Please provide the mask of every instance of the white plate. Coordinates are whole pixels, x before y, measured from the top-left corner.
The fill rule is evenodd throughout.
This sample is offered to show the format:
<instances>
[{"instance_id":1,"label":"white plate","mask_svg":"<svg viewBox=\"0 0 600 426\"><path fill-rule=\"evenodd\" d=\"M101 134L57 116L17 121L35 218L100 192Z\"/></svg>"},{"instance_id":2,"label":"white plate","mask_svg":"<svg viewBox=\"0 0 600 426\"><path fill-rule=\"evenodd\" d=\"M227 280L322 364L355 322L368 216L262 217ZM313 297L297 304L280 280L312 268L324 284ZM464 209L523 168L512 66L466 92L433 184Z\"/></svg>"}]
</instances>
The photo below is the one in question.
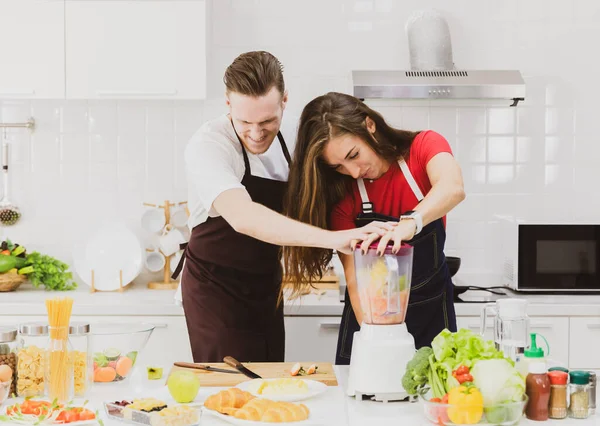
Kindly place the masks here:
<instances>
[{"instance_id":1,"label":"white plate","mask_svg":"<svg viewBox=\"0 0 600 426\"><path fill-rule=\"evenodd\" d=\"M327 386L324 383L314 380L294 379L297 380L301 380L307 384L308 388L308 392L299 394L283 394L279 395L275 394L257 394L249 391L249 389L255 381L268 381L280 380L278 379L255 379L240 383L236 386L242 390L247 391L257 397L277 401L294 402L303 401L323 393L327 390Z\"/></svg>"},{"instance_id":2,"label":"white plate","mask_svg":"<svg viewBox=\"0 0 600 426\"><path fill-rule=\"evenodd\" d=\"M132 282L142 271L143 263L143 249L137 237L125 224L119 222L107 223L99 228L82 244L76 246L73 254L75 271L86 285L91 286L92 282L92 269L94 273L94 285L96 290L110 291L119 289L120 281L120 271L122 271L122 285L125 286Z\"/></svg>"},{"instance_id":3,"label":"white plate","mask_svg":"<svg viewBox=\"0 0 600 426\"><path fill-rule=\"evenodd\" d=\"M203 411L220 419L231 424L239 426L269 426L280 425L299 426L314 425L310 418L306 420L302 421L294 422L281 422L277 423L267 422L261 422L245 420L236 418L232 416L222 414L218 412L204 408L203 407Z\"/></svg>"}]
</instances>

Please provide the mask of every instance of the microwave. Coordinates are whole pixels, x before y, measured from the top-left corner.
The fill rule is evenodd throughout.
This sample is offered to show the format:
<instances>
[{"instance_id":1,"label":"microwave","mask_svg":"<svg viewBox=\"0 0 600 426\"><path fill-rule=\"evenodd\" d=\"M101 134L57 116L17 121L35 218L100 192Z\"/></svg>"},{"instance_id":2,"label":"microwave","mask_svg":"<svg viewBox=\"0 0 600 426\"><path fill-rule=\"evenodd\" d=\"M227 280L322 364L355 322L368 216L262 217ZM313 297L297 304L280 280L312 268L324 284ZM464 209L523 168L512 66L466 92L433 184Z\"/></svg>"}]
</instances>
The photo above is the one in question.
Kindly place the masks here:
<instances>
[{"instance_id":1,"label":"microwave","mask_svg":"<svg viewBox=\"0 0 600 426\"><path fill-rule=\"evenodd\" d=\"M513 223L513 235L512 242L509 246L510 253L505 256L504 275L504 284L516 291L524 292L589 293L600 293L600 225L590 224L535 224Z\"/></svg>"}]
</instances>

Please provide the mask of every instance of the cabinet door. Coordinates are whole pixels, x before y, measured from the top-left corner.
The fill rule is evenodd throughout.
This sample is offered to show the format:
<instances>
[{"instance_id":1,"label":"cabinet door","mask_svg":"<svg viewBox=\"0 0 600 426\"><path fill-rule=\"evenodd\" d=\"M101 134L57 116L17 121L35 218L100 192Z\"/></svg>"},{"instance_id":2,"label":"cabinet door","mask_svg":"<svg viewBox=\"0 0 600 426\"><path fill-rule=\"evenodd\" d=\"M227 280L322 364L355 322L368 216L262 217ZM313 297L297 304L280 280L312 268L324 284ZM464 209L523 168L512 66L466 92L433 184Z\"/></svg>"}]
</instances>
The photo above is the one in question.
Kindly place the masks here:
<instances>
[{"instance_id":1,"label":"cabinet door","mask_svg":"<svg viewBox=\"0 0 600 426\"><path fill-rule=\"evenodd\" d=\"M113 1L82 1L66 0L66 44L67 98L74 99L91 98L201 99L205 98L206 62L206 25L204 0L184 1L135 1L131 0Z\"/></svg>"},{"instance_id":2,"label":"cabinet door","mask_svg":"<svg viewBox=\"0 0 600 426\"><path fill-rule=\"evenodd\" d=\"M289 316L285 317L286 337L285 361L290 362L329 362L334 363L339 329L341 320L341 316L331 317L309 317Z\"/></svg>"},{"instance_id":3,"label":"cabinet door","mask_svg":"<svg viewBox=\"0 0 600 426\"><path fill-rule=\"evenodd\" d=\"M1 0L0 5L0 98L47 98L61 99L65 97L64 2L57 0Z\"/></svg>"},{"instance_id":4,"label":"cabinet door","mask_svg":"<svg viewBox=\"0 0 600 426\"><path fill-rule=\"evenodd\" d=\"M600 317L572 317L570 320L570 336L569 347L569 368L574 369L600 369L600 358L598 355L600 352Z\"/></svg>"}]
</instances>

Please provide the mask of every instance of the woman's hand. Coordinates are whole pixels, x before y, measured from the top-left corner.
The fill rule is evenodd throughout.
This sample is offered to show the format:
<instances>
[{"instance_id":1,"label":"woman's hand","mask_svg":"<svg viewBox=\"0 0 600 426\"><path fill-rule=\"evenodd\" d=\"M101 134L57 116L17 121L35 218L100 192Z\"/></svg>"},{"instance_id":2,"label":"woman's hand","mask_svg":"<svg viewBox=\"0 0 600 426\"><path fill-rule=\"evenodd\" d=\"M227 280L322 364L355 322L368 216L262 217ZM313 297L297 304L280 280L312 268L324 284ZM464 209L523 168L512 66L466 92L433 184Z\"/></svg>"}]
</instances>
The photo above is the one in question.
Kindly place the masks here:
<instances>
[{"instance_id":1,"label":"woman's hand","mask_svg":"<svg viewBox=\"0 0 600 426\"><path fill-rule=\"evenodd\" d=\"M377 255L383 255L387 246L390 241L394 242L392 250L394 254L398 252L401 246L402 241L406 241L413 238L416 230L416 222L412 219L405 219L407 220L402 220L391 230L382 235L377 248ZM370 245L380 237L372 234L368 239L363 241L360 248L363 253L367 252Z\"/></svg>"},{"instance_id":2,"label":"woman's hand","mask_svg":"<svg viewBox=\"0 0 600 426\"><path fill-rule=\"evenodd\" d=\"M332 238L329 247L343 254L351 254L355 248L359 241L364 241L369 240L373 241L382 237L393 230L397 226L397 222L378 222L376 221L360 228L351 229L343 231L331 232Z\"/></svg>"}]
</instances>

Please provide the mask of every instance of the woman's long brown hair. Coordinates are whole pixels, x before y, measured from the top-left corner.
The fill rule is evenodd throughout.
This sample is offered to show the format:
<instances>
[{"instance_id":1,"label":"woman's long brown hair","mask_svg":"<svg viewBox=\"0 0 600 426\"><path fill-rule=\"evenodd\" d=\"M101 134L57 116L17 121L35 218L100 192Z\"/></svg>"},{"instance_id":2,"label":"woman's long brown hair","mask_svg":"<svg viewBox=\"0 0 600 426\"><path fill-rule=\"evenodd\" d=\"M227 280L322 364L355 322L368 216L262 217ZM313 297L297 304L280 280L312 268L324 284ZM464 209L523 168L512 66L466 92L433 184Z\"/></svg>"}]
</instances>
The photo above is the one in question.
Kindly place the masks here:
<instances>
[{"instance_id":1,"label":"woman's long brown hair","mask_svg":"<svg viewBox=\"0 0 600 426\"><path fill-rule=\"evenodd\" d=\"M407 154L414 138L418 133L393 128L388 125L382 116L355 97L337 92L331 92L314 99L305 106L301 115L295 151L290 170L288 190L285 201L285 214L291 218L321 228L329 228L329 220L332 209L351 189L352 177L337 172L325 164L322 157L325 146L332 137L350 134L360 137L381 157L391 162L395 161ZM292 295L298 295L308 286L321 278L332 257L332 250L312 247L283 247L283 256L287 275L293 284ZM376 131L372 136L366 127L367 116L376 123Z\"/></svg>"}]
</instances>

